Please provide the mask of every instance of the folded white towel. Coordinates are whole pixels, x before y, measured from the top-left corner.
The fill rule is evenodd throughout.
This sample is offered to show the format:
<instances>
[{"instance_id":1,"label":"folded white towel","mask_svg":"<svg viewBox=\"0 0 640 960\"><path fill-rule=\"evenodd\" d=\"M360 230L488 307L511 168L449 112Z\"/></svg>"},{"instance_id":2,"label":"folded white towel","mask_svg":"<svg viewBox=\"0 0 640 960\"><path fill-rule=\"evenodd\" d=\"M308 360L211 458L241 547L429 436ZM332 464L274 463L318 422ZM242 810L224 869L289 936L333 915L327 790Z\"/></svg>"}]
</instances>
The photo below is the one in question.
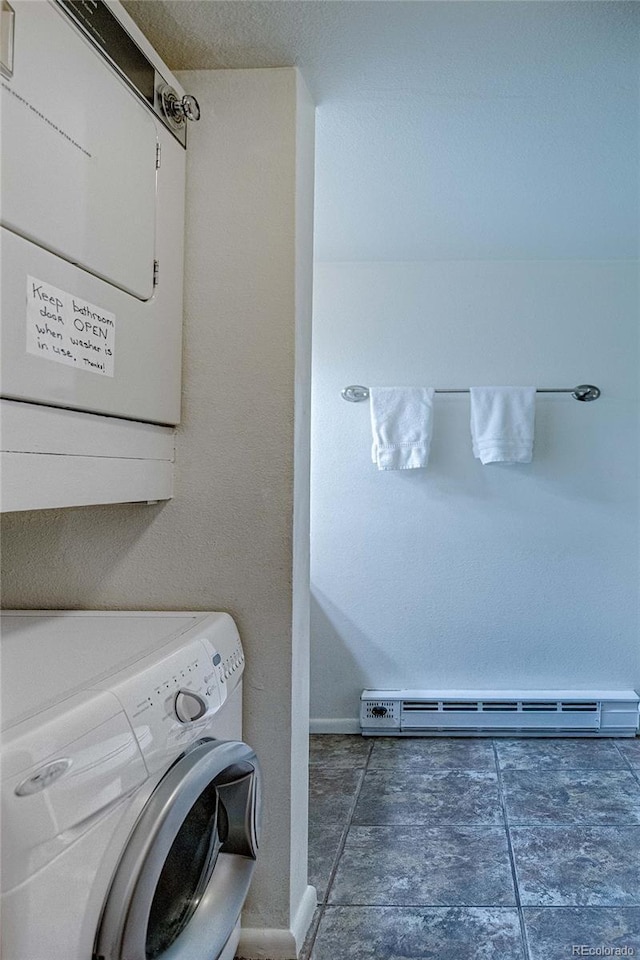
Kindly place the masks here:
<instances>
[{"instance_id":1,"label":"folded white towel","mask_svg":"<svg viewBox=\"0 0 640 960\"><path fill-rule=\"evenodd\" d=\"M395 470L427 467L432 432L433 388L413 388L389 387L385 388L370 388L370 407L373 438L372 459L380 470Z\"/></svg>"},{"instance_id":2,"label":"folded white towel","mask_svg":"<svg viewBox=\"0 0 640 960\"><path fill-rule=\"evenodd\" d=\"M535 411L535 387L504 387L471 387L471 430L474 455L484 464L492 462L528 462L532 461Z\"/></svg>"}]
</instances>

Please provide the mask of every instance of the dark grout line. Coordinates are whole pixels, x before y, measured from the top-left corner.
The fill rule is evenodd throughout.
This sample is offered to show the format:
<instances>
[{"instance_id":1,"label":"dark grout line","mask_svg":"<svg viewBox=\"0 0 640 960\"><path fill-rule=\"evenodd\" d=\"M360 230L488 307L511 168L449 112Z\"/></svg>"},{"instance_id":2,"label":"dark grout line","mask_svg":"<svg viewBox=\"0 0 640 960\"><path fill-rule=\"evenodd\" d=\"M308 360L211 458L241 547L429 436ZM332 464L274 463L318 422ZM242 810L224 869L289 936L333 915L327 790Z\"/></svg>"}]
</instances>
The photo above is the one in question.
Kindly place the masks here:
<instances>
[{"instance_id":1,"label":"dark grout line","mask_svg":"<svg viewBox=\"0 0 640 960\"><path fill-rule=\"evenodd\" d=\"M309 935L308 933L308 950L304 953L305 960L312 960L316 940L320 925L324 916L326 904L318 904L318 915L317 920L315 923L315 927Z\"/></svg>"},{"instance_id":2,"label":"dark grout line","mask_svg":"<svg viewBox=\"0 0 640 960\"><path fill-rule=\"evenodd\" d=\"M603 774L607 775L627 772L626 764L614 767L590 768L585 766L579 767L540 767L518 768L507 768L501 771L503 773L512 774L516 773L521 774L536 774L540 776L548 774L576 774L580 775Z\"/></svg>"},{"instance_id":3,"label":"dark grout line","mask_svg":"<svg viewBox=\"0 0 640 960\"><path fill-rule=\"evenodd\" d=\"M621 910L638 910L638 903L633 903L547 903L543 904L537 903L526 903L522 909L525 910ZM628 955L633 957L633 954Z\"/></svg>"},{"instance_id":4,"label":"dark grout line","mask_svg":"<svg viewBox=\"0 0 640 960\"><path fill-rule=\"evenodd\" d=\"M302 946L299 960L310 960L311 954L320 922L324 913L324 907L317 906L310 926Z\"/></svg>"},{"instance_id":5,"label":"dark grout line","mask_svg":"<svg viewBox=\"0 0 640 960\"><path fill-rule=\"evenodd\" d=\"M500 806L502 812L506 837L513 884L524 955L524 960L530 960L530 953L522 903L520 896L514 852L511 838L502 778L497 748L495 740L491 740L496 766Z\"/></svg>"},{"instance_id":6,"label":"dark grout line","mask_svg":"<svg viewBox=\"0 0 640 960\"><path fill-rule=\"evenodd\" d=\"M514 821L510 824L510 828L525 829L550 829L595 828L640 828L640 822L631 822L628 820L611 822L593 821L568 821L527 822Z\"/></svg>"},{"instance_id":7,"label":"dark grout line","mask_svg":"<svg viewBox=\"0 0 640 960\"><path fill-rule=\"evenodd\" d=\"M334 902L326 905L330 907L351 908L351 907L385 909L397 910L410 909L449 910L453 909L466 910L484 909L513 911L517 909L516 903L506 904L497 904L493 903L483 904L451 903L379 903L357 902L341 903L343 902Z\"/></svg>"},{"instance_id":8,"label":"dark grout line","mask_svg":"<svg viewBox=\"0 0 640 960\"><path fill-rule=\"evenodd\" d=\"M368 757L362 770L359 782L346 818L346 823L330 873L323 901L323 906L328 905L328 899L332 886L345 845L348 833L351 826L354 813L361 793L369 763L369 757Z\"/></svg>"},{"instance_id":9,"label":"dark grout line","mask_svg":"<svg viewBox=\"0 0 640 960\"><path fill-rule=\"evenodd\" d=\"M623 752L618 743L614 743L614 746L622 758L622 759L629 771L640 786L640 770L636 770L631 763L629 759Z\"/></svg>"},{"instance_id":10,"label":"dark grout line","mask_svg":"<svg viewBox=\"0 0 640 960\"><path fill-rule=\"evenodd\" d=\"M328 879L323 899L318 905L319 913L316 925L311 937L307 954L308 960L312 960L317 935L328 904L328 899L338 867L339 862L345 847L347 837L362 788L373 748L372 742L364 763L354 797L347 814L346 821ZM339 768L333 766L334 770Z\"/></svg>"},{"instance_id":11,"label":"dark grout line","mask_svg":"<svg viewBox=\"0 0 640 960\"><path fill-rule=\"evenodd\" d=\"M458 822L436 821L431 820L422 822L366 823L353 823L349 825L355 828L376 829L410 829L421 830L454 828L483 829L493 828L499 830L504 829L504 822L479 822L466 820ZM561 821L553 820L542 822L535 822L513 821L509 824L510 828L541 829L553 828L558 829L583 828L612 828L631 827L640 828L640 822L620 821L587 821L567 820Z\"/></svg>"},{"instance_id":12,"label":"dark grout line","mask_svg":"<svg viewBox=\"0 0 640 960\"><path fill-rule=\"evenodd\" d=\"M365 823L359 822L349 824L355 828L386 828L391 830L402 829L410 829L414 828L422 831L430 829L451 828L486 828L503 829L503 822L489 821L491 822L479 821L443 821L425 820L418 822L403 822Z\"/></svg>"}]
</instances>

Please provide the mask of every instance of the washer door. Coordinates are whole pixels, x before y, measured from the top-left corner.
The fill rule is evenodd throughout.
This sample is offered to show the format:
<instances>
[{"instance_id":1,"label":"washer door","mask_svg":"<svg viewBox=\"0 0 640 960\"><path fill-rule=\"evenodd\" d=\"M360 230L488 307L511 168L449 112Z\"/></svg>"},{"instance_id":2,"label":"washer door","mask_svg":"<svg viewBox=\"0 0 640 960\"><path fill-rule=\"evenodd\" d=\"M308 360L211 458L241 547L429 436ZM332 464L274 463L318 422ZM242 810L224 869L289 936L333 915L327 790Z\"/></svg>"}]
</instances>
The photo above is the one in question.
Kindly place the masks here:
<instances>
[{"instance_id":1,"label":"washer door","mask_svg":"<svg viewBox=\"0 0 640 960\"><path fill-rule=\"evenodd\" d=\"M245 743L203 740L180 758L161 780L138 819L117 868L106 901L96 939L94 957L98 960L213 960L219 956L235 926L249 888L257 854L261 805L261 778L257 757Z\"/></svg>"}]
</instances>

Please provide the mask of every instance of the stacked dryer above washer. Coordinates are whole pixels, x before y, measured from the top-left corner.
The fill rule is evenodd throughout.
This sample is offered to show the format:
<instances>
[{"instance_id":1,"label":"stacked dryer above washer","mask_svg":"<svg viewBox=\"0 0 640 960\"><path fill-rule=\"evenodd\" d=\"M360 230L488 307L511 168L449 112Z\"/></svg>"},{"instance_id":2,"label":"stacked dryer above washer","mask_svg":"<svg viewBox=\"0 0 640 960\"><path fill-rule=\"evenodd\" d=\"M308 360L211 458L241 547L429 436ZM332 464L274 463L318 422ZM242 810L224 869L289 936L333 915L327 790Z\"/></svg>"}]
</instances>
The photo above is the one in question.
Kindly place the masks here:
<instances>
[{"instance_id":1,"label":"stacked dryer above washer","mask_svg":"<svg viewBox=\"0 0 640 960\"><path fill-rule=\"evenodd\" d=\"M2 0L0 12L0 115L2 142L2 202L0 236L2 268L1 327L3 511L112 502L166 499L172 495L173 426L180 421L183 266L187 125L200 117L196 100L186 94L118 0Z\"/></svg>"},{"instance_id":2,"label":"stacked dryer above washer","mask_svg":"<svg viewBox=\"0 0 640 960\"><path fill-rule=\"evenodd\" d=\"M255 866L260 831L261 781L257 758L241 738L241 679L245 660L235 623L227 614L12 611L2 614L2 726L2 957L6 960L231 960L239 937L238 919Z\"/></svg>"}]
</instances>

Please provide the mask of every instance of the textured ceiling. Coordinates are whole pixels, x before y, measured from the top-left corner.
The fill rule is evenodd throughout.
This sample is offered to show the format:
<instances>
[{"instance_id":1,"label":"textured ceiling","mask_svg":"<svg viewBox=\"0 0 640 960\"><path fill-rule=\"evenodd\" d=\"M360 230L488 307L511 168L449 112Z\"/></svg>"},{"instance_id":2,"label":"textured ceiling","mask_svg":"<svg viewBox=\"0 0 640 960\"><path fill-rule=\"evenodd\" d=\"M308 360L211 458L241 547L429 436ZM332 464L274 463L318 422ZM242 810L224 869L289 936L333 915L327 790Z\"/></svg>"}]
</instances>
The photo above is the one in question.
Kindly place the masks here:
<instances>
[{"instance_id":1,"label":"textured ceiling","mask_svg":"<svg viewBox=\"0 0 640 960\"><path fill-rule=\"evenodd\" d=\"M316 251L319 259L461 259L631 258L637 255L640 4L633 2L526 2L362 0L128 0L125 6L173 70L299 66L318 105Z\"/></svg>"}]
</instances>

